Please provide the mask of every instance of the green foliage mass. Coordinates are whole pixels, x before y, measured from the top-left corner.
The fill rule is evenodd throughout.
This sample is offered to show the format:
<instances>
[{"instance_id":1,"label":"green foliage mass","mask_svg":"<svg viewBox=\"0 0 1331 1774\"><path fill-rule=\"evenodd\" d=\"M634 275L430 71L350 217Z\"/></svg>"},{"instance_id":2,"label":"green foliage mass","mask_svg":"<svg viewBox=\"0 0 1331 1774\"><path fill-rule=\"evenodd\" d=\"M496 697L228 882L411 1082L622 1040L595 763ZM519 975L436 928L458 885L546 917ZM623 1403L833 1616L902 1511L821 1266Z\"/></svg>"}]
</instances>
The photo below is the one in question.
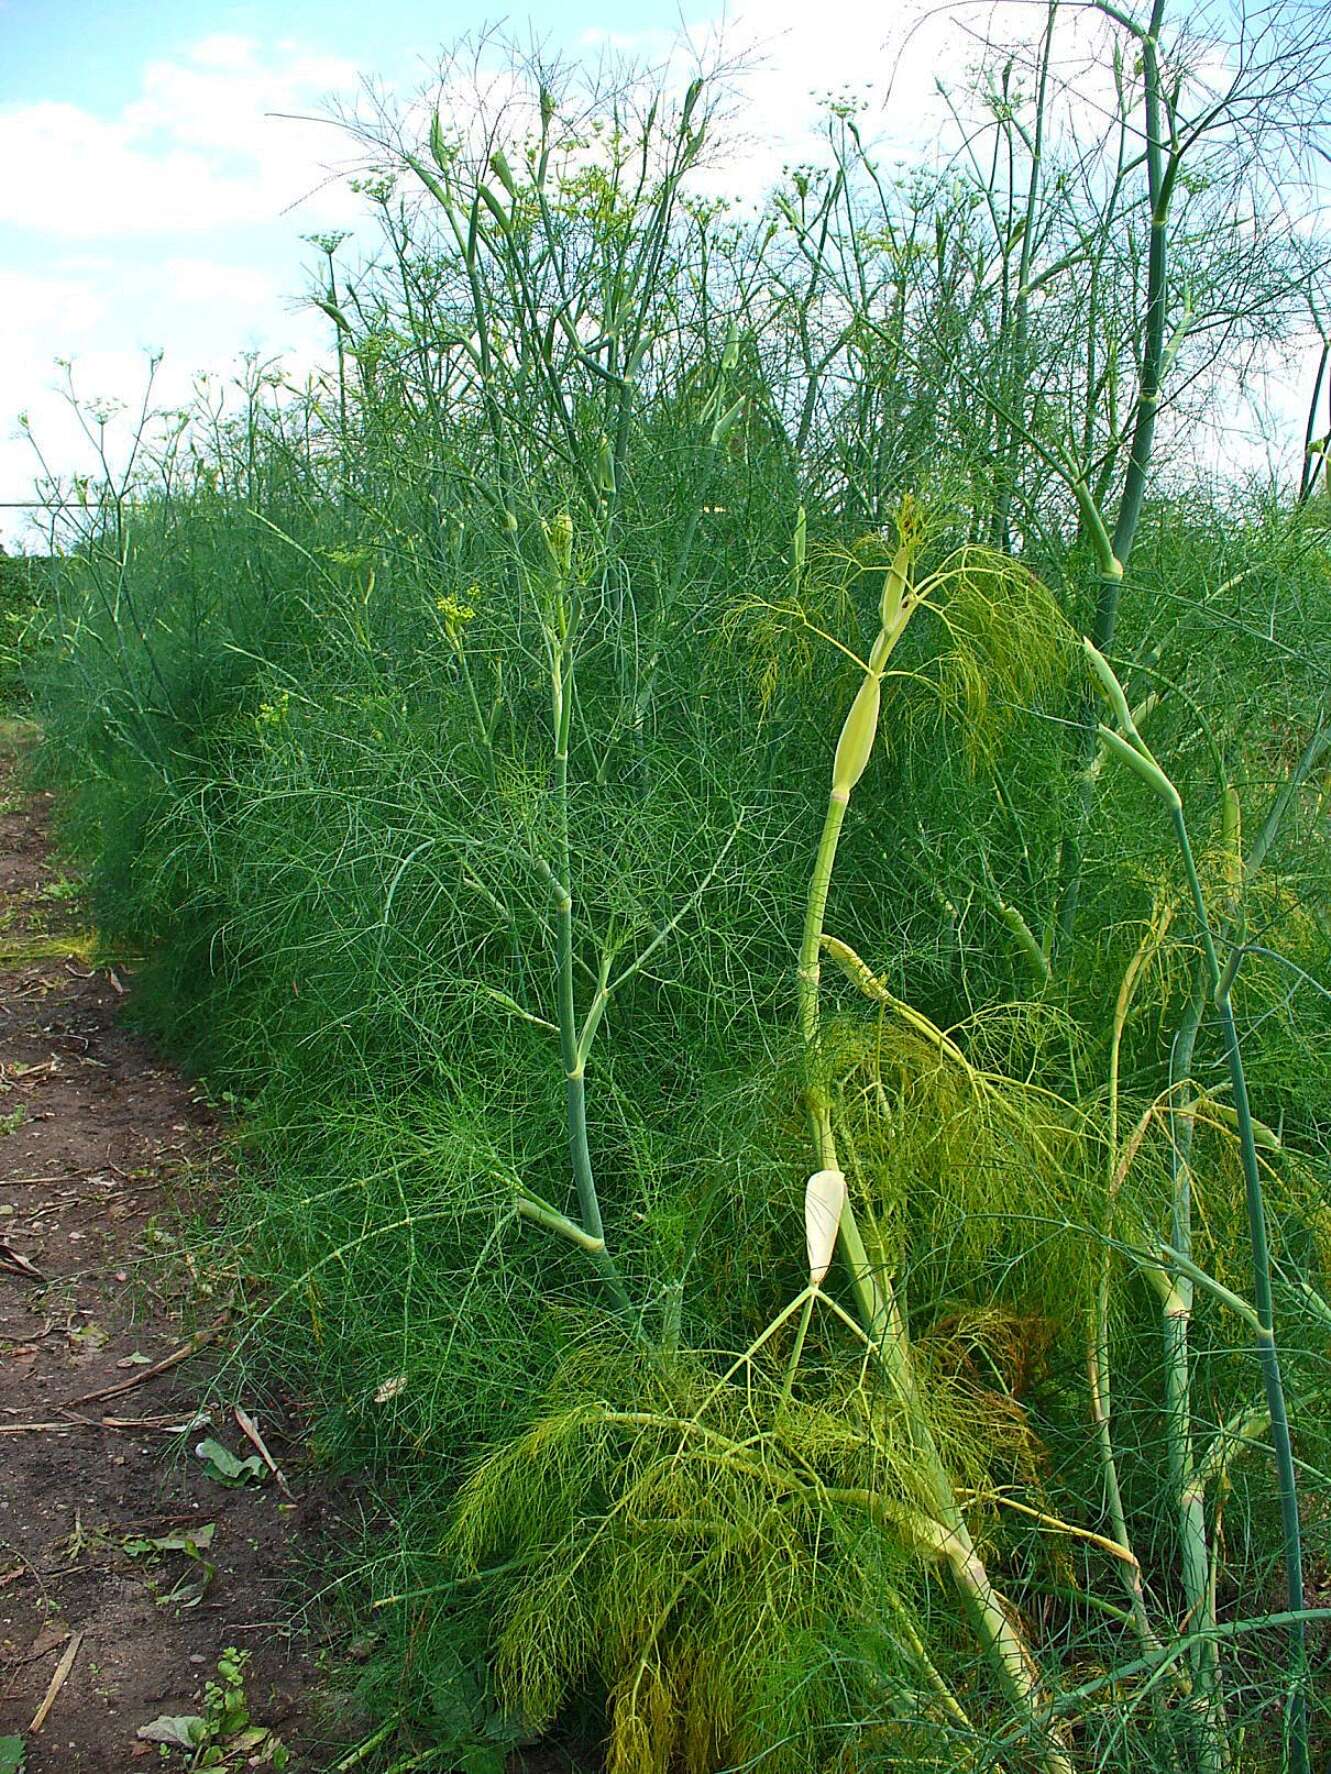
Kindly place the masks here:
<instances>
[{"instance_id":1,"label":"green foliage mass","mask_svg":"<svg viewBox=\"0 0 1331 1774\"><path fill-rule=\"evenodd\" d=\"M381 257L349 273L329 248L321 305L336 328L339 373L301 391L250 364L231 419L176 425L66 541L30 681L46 734L40 760L108 939L141 955L131 1013L244 1109L240 1170L217 1255L244 1276L243 1360L313 1400L320 1457L373 1475L397 1534L379 1528L342 1579L376 1625L366 1676L384 1755L493 1769L509 1745L560 1731L619 1774L728 1769L1199 1767L1279 1767L1283 1638L1253 1621L1278 1607L1281 1536L1244 1306L1252 1281L1241 1130L1214 1018L1199 998L1194 1054L1179 1046L1199 980L1200 928L1170 825L1140 778L1083 748L1089 682L1078 649L1100 583L1083 510L1048 464L1060 437L1111 483L1127 452L1085 348L1131 362L1134 317L1054 269L1016 361L988 279L1018 275L950 179L883 188L834 107L827 170L797 173L758 230L687 195L706 140L699 100L583 111L538 81L505 159L441 128L407 157L388 123L364 126ZM1209 919L1246 952L1235 990L1265 1176L1288 1391L1303 1470L1309 1605L1331 1557L1324 1503L1331 1032L1327 705L1331 562L1316 506L1209 494L1184 463L1143 505L1112 652L1147 740L1183 796ZM918 609L884 675L877 744L847 817L827 905L816 1052L797 1040L795 966L838 732L863 679L899 543L919 516ZM855 1317L839 1270L811 1295L802 1224L809 1092L824 1092L871 1267L892 1296L906 1379ZM1224 1722L1204 1710L1210 1666L1180 1554L1183 1443L1203 1469ZM1035 1671L1023 1699L961 1604L940 1482L986 1573L982 1585ZM1183 1239L1194 1270L1182 1439L1162 1353ZM1079 915L1059 942L1061 887L1077 856ZM1219 258L1195 299L1221 301Z\"/></svg>"}]
</instances>

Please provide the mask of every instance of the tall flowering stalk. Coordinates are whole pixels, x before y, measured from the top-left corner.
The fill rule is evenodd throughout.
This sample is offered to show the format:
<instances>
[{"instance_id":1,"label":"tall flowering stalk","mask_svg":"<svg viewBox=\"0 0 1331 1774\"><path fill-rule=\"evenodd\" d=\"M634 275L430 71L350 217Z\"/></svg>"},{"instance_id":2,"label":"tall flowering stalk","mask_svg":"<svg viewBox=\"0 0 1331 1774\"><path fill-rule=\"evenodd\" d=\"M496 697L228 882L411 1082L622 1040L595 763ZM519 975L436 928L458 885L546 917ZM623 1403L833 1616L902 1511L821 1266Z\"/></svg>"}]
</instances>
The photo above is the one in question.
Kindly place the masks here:
<instances>
[{"instance_id":1,"label":"tall flowering stalk","mask_svg":"<svg viewBox=\"0 0 1331 1774\"><path fill-rule=\"evenodd\" d=\"M842 1197L838 1233L861 1324L882 1373L909 1423L936 1536L931 1537L1006 1693L1020 1712L1033 1722L1042 1702L1042 1678L1016 1622L995 1589L972 1538L923 1403L909 1333L890 1278L871 1261L848 1189ZM798 970L799 1021L805 1060L805 1093L817 1173L842 1175L821 1050L820 983L826 909L840 839L852 793L869 763L878 731L883 681L893 654L913 615L927 601L929 584L913 584L913 567L923 542L922 525L912 501L906 499L898 516L899 545L884 580L877 635L836 746L826 815L809 885ZM1044 1753L1045 1766L1056 1774L1065 1774L1070 1765L1060 1747L1051 1742Z\"/></svg>"}]
</instances>

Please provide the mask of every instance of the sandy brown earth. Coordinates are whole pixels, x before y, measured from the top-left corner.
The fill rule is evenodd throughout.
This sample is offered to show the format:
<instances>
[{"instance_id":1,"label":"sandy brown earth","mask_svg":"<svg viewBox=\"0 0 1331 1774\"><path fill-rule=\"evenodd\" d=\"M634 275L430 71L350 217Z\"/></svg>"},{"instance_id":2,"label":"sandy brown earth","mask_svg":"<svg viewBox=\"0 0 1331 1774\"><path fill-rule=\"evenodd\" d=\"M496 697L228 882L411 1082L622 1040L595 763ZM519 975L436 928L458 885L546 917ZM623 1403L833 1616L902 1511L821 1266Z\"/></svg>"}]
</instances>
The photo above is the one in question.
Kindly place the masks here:
<instances>
[{"instance_id":1,"label":"sandy brown earth","mask_svg":"<svg viewBox=\"0 0 1331 1774\"><path fill-rule=\"evenodd\" d=\"M229 1647L250 1653L243 1680L253 1729L226 1766L272 1766L270 1730L289 1746L291 1768L328 1769L338 1758L313 1724L316 1648L291 1625L298 1567L317 1553L315 1484L302 1477L296 1414L215 1393L209 1382L228 1337L226 1275L202 1275L186 1239L191 1216L205 1215L224 1174L217 1124L195 1090L118 1020L128 972L99 962L46 840L47 799L22 793L12 757L0 756L0 1738L21 1737L31 1774L86 1774L188 1764L189 1756L138 1738L138 1728L163 1715L205 1714L204 1687ZM234 1404L256 1417L258 1432L290 1483L291 1501L272 1478L228 1489L209 1477L193 1448L210 1434L241 1460L256 1453L237 1423ZM216 1326L212 1339L158 1374L150 1369ZM194 1537L195 1555L142 1543Z\"/></svg>"}]
</instances>

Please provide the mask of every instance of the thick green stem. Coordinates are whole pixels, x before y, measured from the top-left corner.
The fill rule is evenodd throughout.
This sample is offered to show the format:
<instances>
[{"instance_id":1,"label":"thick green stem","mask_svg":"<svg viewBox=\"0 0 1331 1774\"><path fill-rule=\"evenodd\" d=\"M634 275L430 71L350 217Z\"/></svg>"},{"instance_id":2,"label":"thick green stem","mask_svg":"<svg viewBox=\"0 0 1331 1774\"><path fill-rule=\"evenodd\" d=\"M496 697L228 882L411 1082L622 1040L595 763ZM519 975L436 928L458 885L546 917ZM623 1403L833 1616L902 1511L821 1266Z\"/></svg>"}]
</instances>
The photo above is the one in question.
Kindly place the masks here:
<instances>
[{"instance_id":1,"label":"thick green stem","mask_svg":"<svg viewBox=\"0 0 1331 1774\"><path fill-rule=\"evenodd\" d=\"M1106 1503L1113 1538L1121 1545L1130 1546L1129 1532L1113 1444L1111 1407L1108 1378L1107 1295L1108 1268L1102 1274L1088 1359L1088 1370L1092 1420L1095 1431ZM1152 1627L1147 1613L1140 1566L1134 1562L1118 1561L1129 1600L1133 1622L1144 1650L1158 1649L1160 1643Z\"/></svg>"},{"instance_id":2,"label":"thick green stem","mask_svg":"<svg viewBox=\"0 0 1331 1774\"><path fill-rule=\"evenodd\" d=\"M1258 1324L1255 1341L1265 1389L1279 1494L1289 1612L1297 1617L1304 1599L1301 1534L1295 1466L1275 1332L1272 1280L1266 1212L1246 1077L1229 988L1233 970L1222 973L1183 812L1177 805L1171 813L1200 927L1215 1009L1219 1017L1239 1135L1253 1275L1253 1296ZM1291 1660L1288 1711L1291 1774L1307 1774L1309 1763L1306 1683L1307 1666L1306 1633L1302 1618L1295 1618L1290 1629Z\"/></svg>"},{"instance_id":3,"label":"thick green stem","mask_svg":"<svg viewBox=\"0 0 1331 1774\"><path fill-rule=\"evenodd\" d=\"M1170 1290L1163 1313L1167 1441L1170 1471L1178 1513L1180 1567L1187 1607L1186 1630L1202 1633L1193 1650L1193 1709L1198 1735L1198 1763L1201 1774L1221 1774L1229 1765L1217 1641L1210 1634L1215 1622L1213 1571L1207 1532L1204 1482L1197 1472L1192 1439L1189 1338L1193 1291L1191 1280L1179 1274Z\"/></svg>"},{"instance_id":4,"label":"thick green stem","mask_svg":"<svg viewBox=\"0 0 1331 1774\"><path fill-rule=\"evenodd\" d=\"M1193 1320L1194 1278L1177 1269L1164 1298L1164 1429L1170 1464L1170 1481L1178 1511L1178 1550L1190 1628L1204 1632L1215 1624L1210 1609L1210 1556L1205 1509L1205 1485L1198 1480L1193 1445L1193 1381L1189 1334ZM1193 1258L1193 1115L1180 1116L1170 1104L1170 1245L1190 1263ZM1201 1725L1201 1761L1206 1769L1228 1763L1221 1738L1223 1722L1215 1710L1219 1705L1219 1651L1214 1640L1204 1636L1197 1645L1194 1666L1200 1702L1206 1714ZM1205 993L1199 976L1172 1049L1171 1080L1175 1086L1191 1071Z\"/></svg>"},{"instance_id":5,"label":"thick green stem","mask_svg":"<svg viewBox=\"0 0 1331 1774\"><path fill-rule=\"evenodd\" d=\"M1319 447L1315 436L1321 392L1331 358L1331 337L1323 337L1314 384L1306 419L1298 498L1299 505L1306 504L1314 493L1319 472L1325 465L1329 440L1323 439Z\"/></svg>"},{"instance_id":6,"label":"thick green stem","mask_svg":"<svg viewBox=\"0 0 1331 1774\"><path fill-rule=\"evenodd\" d=\"M571 886L572 856L569 808L569 743L572 697L571 670L571 617L560 596L563 632L552 644L551 669L552 711L555 740L555 784L560 876L548 876L555 899L557 942L557 1017L565 1090L566 1117L572 1172L578 1199L581 1226L590 1241L588 1251L617 1309L627 1316L632 1309L616 1265L605 1246L604 1228L589 1144L586 1107L585 1053L580 1050L574 976L574 910Z\"/></svg>"},{"instance_id":7,"label":"thick green stem","mask_svg":"<svg viewBox=\"0 0 1331 1774\"><path fill-rule=\"evenodd\" d=\"M1191 1429L1189 1330L1194 1289L1192 1279L1178 1270L1165 1299L1166 1422L1172 1482L1179 1511L1180 1555L1191 1628L1201 1632L1194 1655L1199 1706L1211 1709L1201 1720L1203 1757L1214 1757L1217 1737L1223 1766L1228 1766L1223 1701L1220 1690L1219 1643L1213 1633L1215 1564L1206 1537L1204 1505L1207 1486L1217 1474L1214 1454L1195 1461ZM1319 722L1292 774L1276 793L1251 848L1239 863L1233 901L1226 909L1226 934L1232 937L1241 917L1239 885L1263 865L1295 794L1327 750L1331 737ZM1171 1108L1171 1246L1190 1262L1192 1257L1192 1154L1194 1119ZM1171 1086L1176 1091L1191 1074L1196 1043L1206 1005L1208 960L1201 958L1171 1053ZM1270 1425L1270 1412L1261 1412L1263 1430Z\"/></svg>"},{"instance_id":8,"label":"thick green stem","mask_svg":"<svg viewBox=\"0 0 1331 1774\"><path fill-rule=\"evenodd\" d=\"M1178 1514L1179 1555L1189 1631L1199 1633L1192 1656L1201 1774L1219 1774L1230 1765L1220 1673L1219 1646L1211 1631L1215 1624L1214 1574L1205 1513L1206 1478L1196 1465L1193 1437L1190 1336L1195 1289L1192 1277L1180 1268L1174 1272L1163 1299L1163 1341L1167 1450L1171 1485ZM1170 1096L1171 1247L1189 1262L1192 1258L1192 1173L1193 1115L1178 1113ZM1171 1052L1171 1084L1175 1090L1190 1073L1205 1001L1204 976L1200 969Z\"/></svg>"},{"instance_id":9,"label":"thick green stem","mask_svg":"<svg viewBox=\"0 0 1331 1774\"><path fill-rule=\"evenodd\" d=\"M800 1030L806 1058L806 1092L819 1168L835 1168L835 1149L830 1114L821 1079L817 1076L820 1047L820 1015L821 947L828 894L839 841L850 794L833 791L830 797L809 888L804 929L798 965L798 989Z\"/></svg>"},{"instance_id":10,"label":"thick green stem","mask_svg":"<svg viewBox=\"0 0 1331 1774\"><path fill-rule=\"evenodd\" d=\"M1082 698L1075 744L1075 797L1071 820L1063 839L1060 855L1055 954L1066 954L1073 937L1079 908L1085 851L1085 840L1094 808L1097 782L1096 770L1098 697L1093 687L1089 687ZM1092 639L1101 654L1111 650L1123 577L1123 566L1115 555L1112 568L1099 573Z\"/></svg>"},{"instance_id":11,"label":"thick green stem","mask_svg":"<svg viewBox=\"0 0 1331 1774\"><path fill-rule=\"evenodd\" d=\"M1143 342L1128 465L1111 540L1110 560L1100 560L1091 638L1102 654L1112 650L1125 574L1148 489L1162 385L1170 354L1166 342L1169 211L1179 165L1179 151L1164 138L1166 110L1159 57L1159 40L1166 0L1154 0L1148 30L1138 31L1144 89L1147 182L1150 212ZM1094 806L1095 778L1091 772L1095 743L1094 696L1084 700L1076 747L1078 789L1061 859L1056 948L1065 952L1071 945L1078 911L1084 860L1085 836Z\"/></svg>"},{"instance_id":12,"label":"thick green stem","mask_svg":"<svg viewBox=\"0 0 1331 1774\"><path fill-rule=\"evenodd\" d=\"M1105 1239L1097 1285L1088 1362L1091 1413L1098 1443L1106 1501L1115 1540L1132 1549L1113 1442L1110 1367L1111 1242L1115 1229L1115 1213L1126 1157L1121 1160L1119 1148L1120 1074L1122 1039L1133 994L1145 966L1163 938L1167 922L1153 919L1122 979L1115 1007L1110 1045L1108 1170L1104 1225ZM1132 1615L1144 1650L1158 1649L1158 1641L1149 1621L1139 1562L1135 1559L1120 1566L1131 1605Z\"/></svg>"},{"instance_id":13,"label":"thick green stem","mask_svg":"<svg viewBox=\"0 0 1331 1774\"><path fill-rule=\"evenodd\" d=\"M848 1267L858 1315L878 1364L906 1417L932 1515L939 1530L939 1545L965 1609L1011 1703L1032 1722L1041 1703L1041 1678L1016 1624L994 1588L972 1540L921 1399L909 1337L890 1279L872 1265L848 1194L839 1223L839 1244ZM840 1169L830 1106L822 1070L820 1030L820 959L827 902L838 846L853 783L836 781L832 789L810 881L798 968L799 1021L805 1056L807 1105L818 1168ZM880 674L890 648L909 616L898 607L892 611L893 634L882 631L871 655L870 671ZM1070 1765L1060 1747L1050 1741L1043 1757L1050 1774L1070 1774Z\"/></svg>"},{"instance_id":14,"label":"thick green stem","mask_svg":"<svg viewBox=\"0 0 1331 1774\"><path fill-rule=\"evenodd\" d=\"M800 1030L805 1056L805 1092L818 1169L840 1169L827 1092L821 1070L820 997L822 944L827 898L850 793L832 790L811 878L797 974ZM839 1246L846 1260L859 1318L899 1396L916 1403L909 1363L900 1359L900 1351L891 1332L896 1309L867 1253L852 1205L848 1197L839 1221Z\"/></svg>"}]
</instances>

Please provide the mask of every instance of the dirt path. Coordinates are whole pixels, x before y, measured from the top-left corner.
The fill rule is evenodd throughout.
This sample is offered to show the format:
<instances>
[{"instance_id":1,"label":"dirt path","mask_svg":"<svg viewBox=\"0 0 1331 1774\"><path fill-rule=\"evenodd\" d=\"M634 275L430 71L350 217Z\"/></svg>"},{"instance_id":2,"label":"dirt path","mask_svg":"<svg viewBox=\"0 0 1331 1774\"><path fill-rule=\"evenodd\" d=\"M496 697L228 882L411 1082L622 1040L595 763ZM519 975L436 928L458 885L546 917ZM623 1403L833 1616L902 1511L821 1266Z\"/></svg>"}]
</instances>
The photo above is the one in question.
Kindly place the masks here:
<instances>
[{"instance_id":1,"label":"dirt path","mask_svg":"<svg viewBox=\"0 0 1331 1774\"><path fill-rule=\"evenodd\" d=\"M12 760L0 755L0 1772L87 1774L160 1766L161 1749L135 1733L160 1715L208 1715L205 1686L231 1646L250 1654L242 1673L251 1736L242 1740L237 1711L214 1725L232 1744L226 1766L274 1766L271 1731L287 1744L291 1768L326 1769L336 1758L310 1727L313 1648L288 1626L293 1565L312 1554L312 1510L284 1499L273 1480L226 1488L208 1476L193 1447L212 1434L241 1460L255 1453L228 1408L188 1431L206 1390L212 1347L146 1379L148 1369L218 1317L220 1306L180 1242L184 1215L205 1211L220 1170L215 1123L184 1081L116 1021L122 983L111 969L93 970L69 891L47 853L44 799L19 792ZM280 1466L300 1465L291 1422L265 1413L258 1428ZM175 1750L165 1765L187 1767L190 1753ZM93 1396L135 1379L142 1382L114 1396ZM33 1724L54 1686L44 1724Z\"/></svg>"}]
</instances>

